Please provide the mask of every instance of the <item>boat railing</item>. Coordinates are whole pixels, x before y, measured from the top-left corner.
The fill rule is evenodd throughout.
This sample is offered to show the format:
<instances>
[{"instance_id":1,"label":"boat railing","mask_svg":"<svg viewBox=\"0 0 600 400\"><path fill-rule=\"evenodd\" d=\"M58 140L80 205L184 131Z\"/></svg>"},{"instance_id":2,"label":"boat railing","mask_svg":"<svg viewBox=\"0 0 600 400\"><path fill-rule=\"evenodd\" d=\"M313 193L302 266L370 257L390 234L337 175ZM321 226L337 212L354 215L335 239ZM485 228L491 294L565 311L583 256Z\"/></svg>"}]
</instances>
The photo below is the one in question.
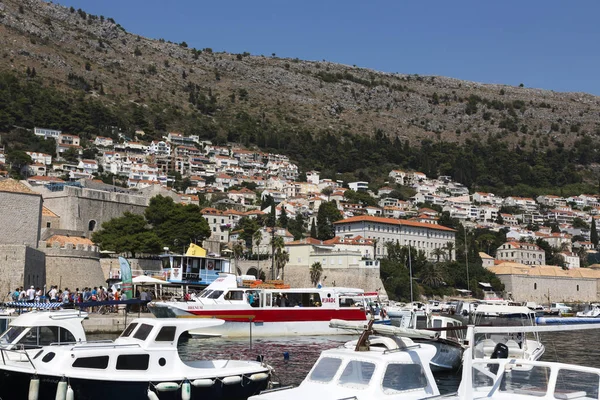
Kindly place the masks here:
<instances>
[{"instance_id":1,"label":"boat railing","mask_svg":"<svg viewBox=\"0 0 600 400\"><path fill-rule=\"evenodd\" d=\"M10 349L0 348L1 357L3 366L4 364L5 366L8 358L8 354L17 354L19 357L19 361L24 361L23 356L25 357L27 362L33 367L31 368L35 368L35 367L27 351L22 347L21 348L15 349ZM16 361L14 360L8 360L11 361Z\"/></svg>"},{"instance_id":2,"label":"boat railing","mask_svg":"<svg viewBox=\"0 0 600 400\"><path fill-rule=\"evenodd\" d=\"M112 349L119 348L141 348L140 344L135 343L117 344L111 341L108 342L100 341L98 342L82 342L82 344L77 343L71 350L79 350L100 349L104 349L108 348Z\"/></svg>"},{"instance_id":3,"label":"boat railing","mask_svg":"<svg viewBox=\"0 0 600 400\"><path fill-rule=\"evenodd\" d=\"M104 343L106 344L113 343L113 341L109 339L102 339L104 340L88 341L83 341L63 342L54 342L50 343L50 346L56 346L75 345L93 343Z\"/></svg>"}]
</instances>

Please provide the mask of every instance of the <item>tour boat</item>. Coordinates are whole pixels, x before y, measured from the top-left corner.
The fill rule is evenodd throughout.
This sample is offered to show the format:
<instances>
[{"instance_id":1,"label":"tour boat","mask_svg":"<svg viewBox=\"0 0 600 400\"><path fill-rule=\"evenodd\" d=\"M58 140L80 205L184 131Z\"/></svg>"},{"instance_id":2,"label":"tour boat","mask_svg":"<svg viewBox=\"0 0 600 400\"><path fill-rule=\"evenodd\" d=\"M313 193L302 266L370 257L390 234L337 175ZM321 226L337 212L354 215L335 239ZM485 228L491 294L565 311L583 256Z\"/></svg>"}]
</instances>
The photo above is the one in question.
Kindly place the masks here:
<instances>
[{"instance_id":1,"label":"tour boat","mask_svg":"<svg viewBox=\"0 0 600 400\"><path fill-rule=\"evenodd\" d=\"M336 319L367 322L367 315L362 304L357 303L354 299L361 296L364 291L359 289L332 287L310 288L289 288L289 286L271 287L257 286L232 274L221 274L214 282L196 296L192 296L189 301L152 302L147 305L150 310L157 318L184 317L218 318L225 320L225 324L197 332L192 330L191 335L233 337L260 336L311 335L344 334L348 332L329 328L329 320Z\"/></svg>"},{"instance_id":2,"label":"tour boat","mask_svg":"<svg viewBox=\"0 0 600 400\"><path fill-rule=\"evenodd\" d=\"M554 362L545 362L528 359L516 359L508 356L509 350L506 345L501 343L496 346L493 358L483 357L477 350L477 346L468 348L464 354L461 382L457 393L444 396L445 400L533 400L537 399L568 400L578 399L585 400L597 399L600 391L600 369L570 364ZM482 337L493 334L501 334L514 335L522 333L535 333L555 331L569 331L583 329L599 329L598 325L559 325L555 326L503 327L489 327L468 326L467 339L472 343L478 343Z\"/></svg>"},{"instance_id":3,"label":"tour boat","mask_svg":"<svg viewBox=\"0 0 600 400\"><path fill-rule=\"evenodd\" d=\"M419 344L406 337L384 336L371 336L373 325L369 323L360 338L337 348L323 351L306 377L298 387L268 390L257 396L251 397L252 400L293 400L316 399L325 400L354 399L358 400L367 399L414 400L440 395L439 391L430 367L431 358L437 353L435 347L427 344Z\"/></svg>"},{"instance_id":4,"label":"tour boat","mask_svg":"<svg viewBox=\"0 0 600 400\"><path fill-rule=\"evenodd\" d=\"M181 336L191 329L209 328L224 323L216 319L199 319L191 320L171 319L139 318L132 321L115 341L82 342L44 345L33 353L27 350L0 348L2 355L0 363L0 399L18 399L33 398L41 400L68 399L102 400L111 399L145 400L150 399L236 399L246 398L268 387L272 369L267 365L258 361L224 360L200 360L184 361L180 359L177 348Z\"/></svg>"}]
</instances>

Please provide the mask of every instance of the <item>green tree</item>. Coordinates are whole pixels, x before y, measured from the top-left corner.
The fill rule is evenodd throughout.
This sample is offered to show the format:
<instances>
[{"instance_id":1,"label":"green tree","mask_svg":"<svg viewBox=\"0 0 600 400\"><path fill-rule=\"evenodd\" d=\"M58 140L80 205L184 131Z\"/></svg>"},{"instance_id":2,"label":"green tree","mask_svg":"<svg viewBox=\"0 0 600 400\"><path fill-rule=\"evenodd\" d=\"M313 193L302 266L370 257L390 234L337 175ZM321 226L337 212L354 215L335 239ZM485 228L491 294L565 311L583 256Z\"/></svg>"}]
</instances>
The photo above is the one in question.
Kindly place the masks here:
<instances>
[{"instance_id":1,"label":"green tree","mask_svg":"<svg viewBox=\"0 0 600 400\"><path fill-rule=\"evenodd\" d=\"M129 253L135 258L136 254L145 253L158 254L161 250L161 244L159 239L156 234L147 227L147 223L142 215L125 212L123 216L103 223L100 230L92 234L92 240L103 250L113 251L119 253Z\"/></svg>"},{"instance_id":2,"label":"green tree","mask_svg":"<svg viewBox=\"0 0 600 400\"><path fill-rule=\"evenodd\" d=\"M62 158L68 162L75 163L79 162L79 154L77 150L73 147L69 147L66 151L62 153Z\"/></svg>"},{"instance_id":3,"label":"green tree","mask_svg":"<svg viewBox=\"0 0 600 400\"><path fill-rule=\"evenodd\" d=\"M433 264L429 263L420 271L419 277L422 283L431 287L436 288L443 284L444 276L439 267Z\"/></svg>"},{"instance_id":4,"label":"green tree","mask_svg":"<svg viewBox=\"0 0 600 400\"><path fill-rule=\"evenodd\" d=\"M295 218L289 221L288 225L288 229L290 233L294 236L294 240L299 240L303 238L306 230L305 225L304 217L301 212L297 212Z\"/></svg>"},{"instance_id":5,"label":"green tree","mask_svg":"<svg viewBox=\"0 0 600 400\"><path fill-rule=\"evenodd\" d=\"M282 206L279 218L279 225L282 227L287 229L288 225L288 218L285 206Z\"/></svg>"},{"instance_id":6,"label":"green tree","mask_svg":"<svg viewBox=\"0 0 600 400\"><path fill-rule=\"evenodd\" d=\"M253 237L254 244L256 245L256 251L255 253L257 257L257 269L259 276L261 271L260 266L260 245L262 241L262 231L259 229L254 232Z\"/></svg>"},{"instance_id":7,"label":"green tree","mask_svg":"<svg viewBox=\"0 0 600 400\"><path fill-rule=\"evenodd\" d=\"M318 209L317 222L317 239L323 240L327 240L335 237L335 227L333 223L343 218L341 212L339 211L335 202L322 202Z\"/></svg>"},{"instance_id":8,"label":"green tree","mask_svg":"<svg viewBox=\"0 0 600 400\"><path fill-rule=\"evenodd\" d=\"M174 247L191 243L201 242L210 236L211 232L207 222L201 215L199 206L192 204L186 205L175 203L172 198L159 195L151 199L149 205L144 214L147 220L152 226L154 231L160 239L164 246Z\"/></svg>"},{"instance_id":9,"label":"green tree","mask_svg":"<svg viewBox=\"0 0 600 400\"><path fill-rule=\"evenodd\" d=\"M437 262L440 262L440 258L445 256L446 253L445 253L444 249L440 248L436 248L430 253L435 256L436 256Z\"/></svg>"},{"instance_id":10,"label":"green tree","mask_svg":"<svg viewBox=\"0 0 600 400\"><path fill-rule=\"evenodd\" d=\"M333 190L329 185L321 190L321 194L327 196L327 201L330 201L330 197L333 192Z\"/></svg>"},{"instance_id":11,"label":"green tree","mask_svg":"<svg viewBox=\"0 0 600 400\"><path fill-rule=\"evenodd\" d=\"M20 175L20 172L23 167L32 163L32 159L25 151L15 150L7 154L6 159L10 166L12 171L18 176Z\"/></svg>"},{"instance_id":12,"label":"green tree","mask_svg":"<svg viewBox=\"0 0 600 400\"><path fill-rule=\"evenodd\" d=\"M317 230L316 226L315 219L313 219L311 224L310 235L311 238L317 239Z\"/></svg>"},{"instance_id":13,"label":"green tree","mask_svg":"<svg viewBox=\"0 0 600 400\"><path fill-rule=\"evenodd\" d=\"M285 266L289 260L289 253L285 249L285 244L283 238L279 236L275 236L272 240L272 245L275 249L274 256L276 270L276 274L278 277L281 270L281 279L284 279L284 270Z\"/></svg>"},{"instance_id":14,"label":"green tree","mask_svg":"<svg viewBox=\"0 0 600 400\"><path fill-rule=\"evenodd\" d=\"M237 226L234 229L234 231L242 231L239 236L241 240L243 240L247 247L251 247L251 244L254 238L254 235L258 232L260 235L260 225L256 219L246 217L242 217L238 222Z\"/></svg>"},{"instance_id":15,"label":"green tree","mask_svg":"<svg viewBox=\"0 0 600 400\"><path fill-rule=\"evenodd\" d=\"M311 283L315 286L317 286L321 278L323 270L322 266L320 262L316 262L311 265L309 273L310 273L310 277Z\"/></svg>"}]
</instances>

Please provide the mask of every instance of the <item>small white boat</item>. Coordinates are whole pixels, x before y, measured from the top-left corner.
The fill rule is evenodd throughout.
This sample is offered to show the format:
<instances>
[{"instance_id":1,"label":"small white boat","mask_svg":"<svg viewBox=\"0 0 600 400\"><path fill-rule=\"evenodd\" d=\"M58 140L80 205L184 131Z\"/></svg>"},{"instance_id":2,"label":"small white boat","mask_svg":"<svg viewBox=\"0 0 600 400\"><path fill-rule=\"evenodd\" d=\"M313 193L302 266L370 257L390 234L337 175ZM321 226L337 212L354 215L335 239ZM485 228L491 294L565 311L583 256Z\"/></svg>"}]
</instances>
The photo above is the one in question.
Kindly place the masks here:
<instances>
[{"instance_id":1,"label":"small white boat","mask_svg":"<svg viewBox=\"0 0 600 400\"><path fill-rule=\"evenodd\" d=\"M501 351L497 353L497 357L493 359L479 357L476 348L468 348L464 354L463 369L461 382L457 394L443 396L445 400L534 400L538 399L567 400L579 399L584 400L597 399L600 392L600 369L556 362L546 362L505 357L505 352ZM540 333L538 332L588 329L598 329L599 325L578 325L574 326L564 325L557 326L513 327L479 327L469 326L467 337L471 342L476 342L481 335L497 334Z\"/></svg>"},{"instance_id":2,"label":"small white boat","mask_svg":"<svg viewBox=\"0 0 600 400\"><path fill-rule=\"evenodd\" d=\"M584 311L581 311L576 313L576 317L585 318L599 318L600 316L600 304L596 303L591 303L593 304L588 305Z\"/></svg>"},{"instance_id":3,"label":"small white boat","mask_svg":"<svg viewBox=\"0 0 600 400\"><path fill-rule=\"evenodd\" d=\"M35 350L35 355L28 350L0 348L0 399L16 399L35 398L41 400L49 400L70 398L92 400L121 399L135 400L160 399L203 399L246 398L267 388L271 374L270 367L258 361L212 360L181 361L177 349L178 341L183 334L191 329L209 328L224 323L216 319L195 319L191 320L171 319L140 318L132 321L115 341L83 342L45 345Z\"/></svg>"},{"instance_id":4,"label":"small white boat","mask_svg":"<svg viewBox=\"0 0 600 400\"><path fill-rule=\"evenodd\" d=\"M487 358L491 357L498 343L502 343L508 348L509 354L509 358L513 358L529 360L538 360L544 353L546 347L542 344L538 333L536 331L527 333L523 330L519 332L519 327L534 327L537 325L536 320L536 312L524 306L496 305L480 304L474 312L473 317L475 326L492 326L497 329L497 332L490 332L479 339L475 346L474 351L477 357ZM503 327L511 327L516 328L517 332L509 334L502 333Z\"/></svg>"},{"instance_id":5,"label":"small white boat","mask_svg":"<svg viewBox=\"0 0 600 400\"><path fill-rule=\"evenodd\" d=\"M461 321L449 317L433 315L423 316L418 315L413 311L406 311L409 315L400 321L400 326L383 326L375 325L373 329L376 334L411 338L415 343L425 343L434 346L437 350L435 355L431 360L431 368L434 372L455 370L460 367L464 348L463 341L464 333ZM331 326L340 329L346 329L358 332L364 330L364 325L354 322L331 320ZM417 322L422 320L426 322L424 325L418 325Z\"/></svg>"},{"instance_id":6,"label":"small white boat","mask_svg":"<svg viewBox=\"0 0 600 400\"><path fill-rule=\"evenodd\" d=\"M435 347L427 344L418 344L405 337L388 337L370 336L373 325L371 321L358 340L346 343L343 347L323 351L317 361L301 384L295 388L287 388L264 392L257 396L250 397L254 400L301 400L312 399L327 400L350 399L362 400L367 399L413 400L440 395L429 364L436 351ZM391 327L385 326L376 326L376 329L385 329Z\"/></svg>"}]
</instances>

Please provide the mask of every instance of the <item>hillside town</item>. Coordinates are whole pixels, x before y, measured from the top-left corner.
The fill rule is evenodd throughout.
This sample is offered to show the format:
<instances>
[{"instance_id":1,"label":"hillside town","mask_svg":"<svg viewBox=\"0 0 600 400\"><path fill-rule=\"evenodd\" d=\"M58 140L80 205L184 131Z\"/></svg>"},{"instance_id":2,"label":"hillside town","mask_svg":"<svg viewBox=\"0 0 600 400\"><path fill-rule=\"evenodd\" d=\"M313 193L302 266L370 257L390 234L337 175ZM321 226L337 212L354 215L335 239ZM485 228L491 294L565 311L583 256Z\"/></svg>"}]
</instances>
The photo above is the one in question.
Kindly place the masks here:
<instances>
[{"instance_id":1,"label":"hillside town","mask_svg":"<svg viewBox=\"0 0 600 400\"><path fill-rule=\"evenodd\" d=\"M371 273L365 281L370 290L383 287L378 275L379 259L387 256L387 243L394 243L415 248L433 262L456 260L456 230L439 222L445 217L458 221L464 232L480 229L506 233L506 243L479 254L483 266L498 274L513 297L520 297L515 284L510 282L514 275L542 274L596 280L600 277L593 268L577 273L595 261L597 237L592 237L600 211L600 199L595 195L582 194L565 198L551 195L528 198L510 196L503 198L492 193L474 192L447 176L429 177L418 171L390 170L385 186L377 187L366 181L347 182L323 178L318 171L301 171L287 156L248 149L238 145L218 146L197 137L171 132L160 140L144 141L144 131L137 131L133 139L121 134L84 142L78 136L47 128L35 128L33 133L41 139L56 141L56 155L27 151L31 161L21 166L22 183L29 192L42 194L43 200L42 219L38 237L31 241L33 245L58 243L76 249L78 245L95 246L89 238L107 221L118 216L125 210L114 205L115 212L99 212L93 207L82 213L81 204L65 202L61 194L85 197L95 192L106 192L128 198L117 202L136 204L128 211L142 212L150 197L159 194L168 195L178 202L203 206L201 212L210 227L211 236L203 245L216 254L231 252L237 242L251 252L268 256L271 251L271 238L277 236L282 238L289 256L286 268L287 279L296 284L307 284L307 269L317 261L327 269L338 270L329 274L329 284L349 284L351 280L343 277L350 267ZM243 242L238 225L243 218L252 219L267 215L301 221L302 229L294 234L284 227L260 226L260 238ZM322 241L308 233L316 221L320 205L332 201L344 219L334 222L333 238ZM238 273L260 275L260 265L237 262ZM550 266L543 249L538 245L540 240L556 250L555 266ZM581 300L596 300L596 285L593 286ZM4 176L12 169L0 153ZM578 300L578 288L569 300ZM95 154L94 158L84 158L84 154ZM109 182L99 180L109 175Z\"/></svg>"}]
</instances>

